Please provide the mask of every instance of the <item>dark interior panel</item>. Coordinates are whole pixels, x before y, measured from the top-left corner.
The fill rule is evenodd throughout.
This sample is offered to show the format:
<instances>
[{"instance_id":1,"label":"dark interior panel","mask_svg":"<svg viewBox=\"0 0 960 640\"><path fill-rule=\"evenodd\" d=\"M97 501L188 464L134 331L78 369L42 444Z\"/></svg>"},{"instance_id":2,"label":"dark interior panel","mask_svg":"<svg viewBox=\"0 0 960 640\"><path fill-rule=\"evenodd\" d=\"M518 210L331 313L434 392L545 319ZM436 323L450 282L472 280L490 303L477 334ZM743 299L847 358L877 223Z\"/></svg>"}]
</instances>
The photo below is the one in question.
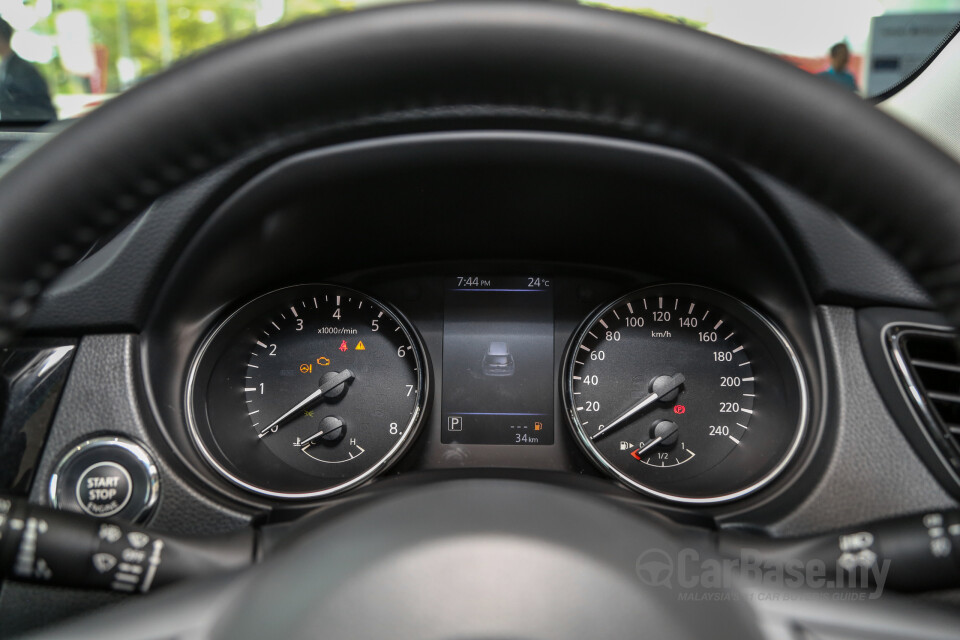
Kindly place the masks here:
<instances>
[{"instance_id":1,"label":"dark interior panel","mask_svg":"<svg viewBox=\"0 0 960 640\"><path fill-rule=\"evenodd\" d=\"M458 276L549 276L554 284L555 376L571 333L590 311L633 289L659 282L688 282L720 289L767 313L794 340L814 390L811 434L820 430L819 340L811 302L793 256L767 214L732 179L699 158L659 148L580 136L502 132L409 136L330 148L290 157L254 178L219 207L182 252L154 305L143 348L147 387L160 429L187 466L212 489L240 499L236 490L213 476L195 451L183 422L184 378L197 344L215 324L245 301L276 288L304 282L330 282L350 286L398 307L422 335L436 379L430 414L420 437L394 472L441 468L522 468L598 474L570 438L557 393L554 399L554 445L519 448L498 445L454 446L441 444L443 279ZM776 486L785 486L804 465L798 464ZM809 443L800 459L810 456Z\"/></svg>"}]
</instances>

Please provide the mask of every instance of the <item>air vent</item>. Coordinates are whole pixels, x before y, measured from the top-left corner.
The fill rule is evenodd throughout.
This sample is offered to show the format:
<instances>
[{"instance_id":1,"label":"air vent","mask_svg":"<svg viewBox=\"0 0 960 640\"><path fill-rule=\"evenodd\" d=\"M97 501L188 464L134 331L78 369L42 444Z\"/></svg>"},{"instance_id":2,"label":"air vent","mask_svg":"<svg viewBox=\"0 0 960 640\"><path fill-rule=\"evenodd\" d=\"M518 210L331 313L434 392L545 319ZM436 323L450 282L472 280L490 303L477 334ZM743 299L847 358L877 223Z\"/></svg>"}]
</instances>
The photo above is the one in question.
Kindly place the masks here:
<instances>
[{"instance_id":1,"label":"air vent","mask_svg":"<svg viewBox=\"0 0 960 640\"><path fill-rule=\"evenodd\" d=\"M960 473L960 350L956 333L941 328L908 326L900 326L888 328L887 337L888 347L902 383L927 433L928 438L955 475Z\"/></svg>"}]
</instances>

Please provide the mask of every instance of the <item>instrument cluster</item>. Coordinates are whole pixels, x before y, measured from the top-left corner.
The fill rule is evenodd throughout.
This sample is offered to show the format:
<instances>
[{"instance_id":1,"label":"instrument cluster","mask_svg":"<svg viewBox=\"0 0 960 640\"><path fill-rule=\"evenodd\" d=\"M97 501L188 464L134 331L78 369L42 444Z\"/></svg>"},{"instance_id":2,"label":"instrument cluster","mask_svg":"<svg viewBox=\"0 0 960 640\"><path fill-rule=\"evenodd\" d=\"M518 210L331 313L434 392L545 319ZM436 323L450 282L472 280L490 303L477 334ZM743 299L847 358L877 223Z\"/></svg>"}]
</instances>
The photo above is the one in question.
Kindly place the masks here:
<instances>
[{"instance_id":1,"label":"instrument cluster","mask_svg":"<svg viewBox=\"0 0 960 640\"><path fill-rule=\"evenodd\" d=\"M699 504L733 501L763 489L791 464L809 430L809 382L790 336L766 312L727 294L698 285L653 283L630 277L582 278L560 270L525 273L477 273L286 286L239 303L210 325L192 355L183 396L185 421L193 447L215 476L244 492L283 502L322 498L355 488L389 469L408 467L505 467L574 470L578 459L625 486L660 501Z\"/></svg>"}]
</instances>

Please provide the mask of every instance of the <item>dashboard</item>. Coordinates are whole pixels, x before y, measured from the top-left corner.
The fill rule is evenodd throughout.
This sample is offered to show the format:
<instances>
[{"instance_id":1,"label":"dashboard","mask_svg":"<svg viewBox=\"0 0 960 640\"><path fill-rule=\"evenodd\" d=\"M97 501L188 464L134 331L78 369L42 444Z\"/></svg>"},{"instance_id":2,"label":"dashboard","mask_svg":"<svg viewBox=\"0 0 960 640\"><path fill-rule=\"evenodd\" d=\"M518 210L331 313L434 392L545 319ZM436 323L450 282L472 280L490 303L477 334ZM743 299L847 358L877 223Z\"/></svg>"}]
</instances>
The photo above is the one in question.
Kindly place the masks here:
<instances>
[{"instance_id":1,"label":"dashboard","mask_svg":"<svg viewBox=\"0 0 960 640\"><path fill-rule=\"evenodd\" d=\"M865 362L857 326L858 309L881 309L934 321L929 302L905 273L855 231L756 169L660 147L577 134L507 131L450 131L387 137L319 147L299 139L246 156L155 203L133 225L88 256L47 293L32 322L34 338L76 346L55 414L43 428L46 445L32 462L30 496L43 504L65 500L55 485L79 481L63 471L64 457L90 442L123 441L156 472L141 479L101 466L89 507L117 514L110 487L150 485L135 516L157 530L192 536L228 532L256 523L293 521L386 483L489 476L588 481L594 491L686 521L796 535L923 508L943 508L956 502L931 466L911 448L887 406L901 401L864 382L886 374ZM0 611L15 611L26 626L35 619L28 585L5 585ZM77 611L79 600L63 602L60 616Z\"/></svg>"}]
</instances>

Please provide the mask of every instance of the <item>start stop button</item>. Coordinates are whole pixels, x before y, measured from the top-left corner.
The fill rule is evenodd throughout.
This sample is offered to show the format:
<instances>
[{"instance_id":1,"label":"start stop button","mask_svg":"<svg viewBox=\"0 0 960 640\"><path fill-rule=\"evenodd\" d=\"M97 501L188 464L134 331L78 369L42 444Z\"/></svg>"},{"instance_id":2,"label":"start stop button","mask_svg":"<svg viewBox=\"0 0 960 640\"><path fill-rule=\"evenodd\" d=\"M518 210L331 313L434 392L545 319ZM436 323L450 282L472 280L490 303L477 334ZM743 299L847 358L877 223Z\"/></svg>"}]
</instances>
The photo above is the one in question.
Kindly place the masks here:
<instances>
[{"instance_id":1,"label":"start stop button","mask_svg":"<svg viewBox=\"0 0 960 640\"><path fill-rule=\"evenodd\" d=\"M121 512L130 501L133 489L131 477L125 468L116 462L105 461L94 463L82 472L76 486L76 496L78 504L83 511L91 515L103 517L113 516Z\"/></svg>"},{"instance_id":2,"label":"start stop button","mask_svg":"<svg viewBox=\"0 0 960 640\"><path fill-rule=\"evenodd\" d=\"M156 466L148 452L139 444L121 437L103 437L85 441L72 448L63 458L51 479L50 498L53 505L58 508L81 512L98 517L116 517L132 521L144 520L156 502L159 488Z\"/></svg>"}]
</instances>

